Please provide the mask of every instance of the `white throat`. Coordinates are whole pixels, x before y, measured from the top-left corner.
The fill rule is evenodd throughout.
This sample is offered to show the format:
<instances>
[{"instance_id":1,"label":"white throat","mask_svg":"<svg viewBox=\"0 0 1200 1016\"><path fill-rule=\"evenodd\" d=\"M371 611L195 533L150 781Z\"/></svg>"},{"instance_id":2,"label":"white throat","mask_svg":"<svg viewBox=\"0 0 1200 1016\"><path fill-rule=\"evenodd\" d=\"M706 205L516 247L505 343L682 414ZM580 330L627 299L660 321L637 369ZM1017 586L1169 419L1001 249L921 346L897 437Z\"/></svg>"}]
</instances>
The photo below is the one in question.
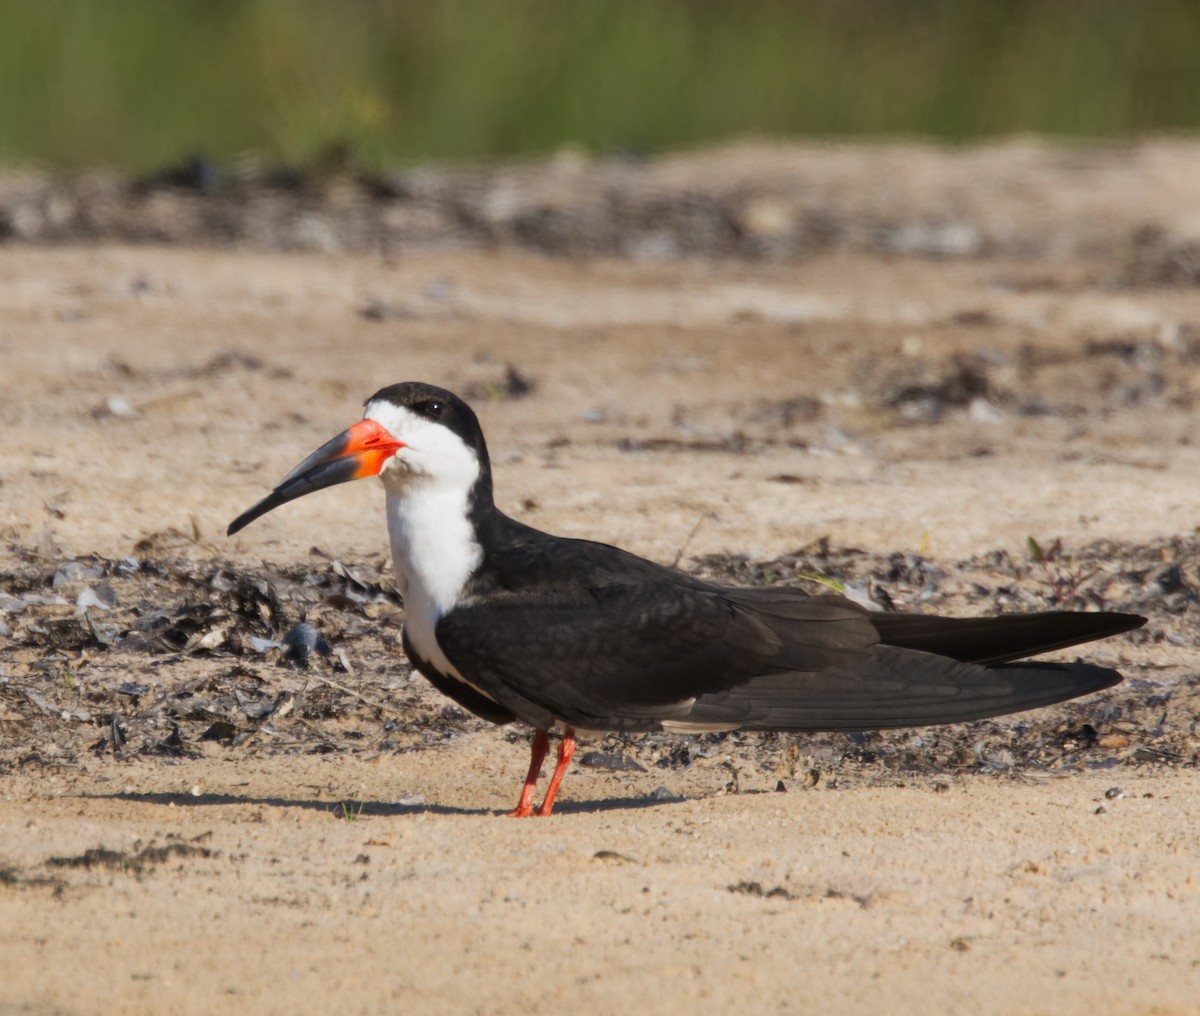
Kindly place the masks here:
<instances>
[{"instance_id":1,"label":"white throat","mask_svg":"<svg viewBox=\"0 0 1200 1016\"><path fill-rule=\"evenodd\" d=\"M444 675L460 677L437 642L436 623L460 602L467 582L483 558L468 515L470 494L481 469L475 452L446 427L419 418L404 409L387 403L370 403L366 415L380 423L404 445L386 465L380 475L385 488L388 531L397 587L404 601L406 634L415 651Z\"/></svg>"},{"instance_id":2,"label":"white throat","mask_svg":"<svg viewBox=\"0 0 1200 1016\"><path fill-rule=\"evenodd\" d=\"M427 487L416 493L387 489L386 502L389 535L396 582L405 606L405 631L413 648L442 674L462 678L446 656L436 638L436 627L439 620L460 601L466 583L482 559L482 551L474 536L467 514L467 499L456 491Z\"/></svg>"},{"instance_id":3,"label":"white throat","mask_svg":"<svg viewBox=\"0 0 1200 1016\"><path fill-rule=\"evenodd\" d=\"M418 490L387 489L386 504L389 536L396 581L410 619L419 604L439 618L458 602L467 581L482 560L482 551L477 541L467 514L468 506L466 493L423 484Z\"/></svg>"}]
</instances>

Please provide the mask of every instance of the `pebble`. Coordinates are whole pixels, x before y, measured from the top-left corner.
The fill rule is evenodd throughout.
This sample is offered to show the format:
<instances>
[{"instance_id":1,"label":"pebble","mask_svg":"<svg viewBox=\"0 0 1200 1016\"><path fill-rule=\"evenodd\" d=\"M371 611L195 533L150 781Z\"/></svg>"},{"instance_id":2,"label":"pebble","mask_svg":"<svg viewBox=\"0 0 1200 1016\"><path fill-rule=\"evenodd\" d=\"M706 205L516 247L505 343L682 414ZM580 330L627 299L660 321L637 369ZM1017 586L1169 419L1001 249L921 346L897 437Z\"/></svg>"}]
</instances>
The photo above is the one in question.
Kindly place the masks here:
<instances>
[{"instance_id":1,"label":"pebble","mask_svg":"<svg viewBox=\"0 0 1200 1016\"><path fill-rule=\"evenodd\" d=\"M285 635L281 643L284 658L302 664L306 663L311 653L315 652L323 656L329 655L330 648L323 635L314 627L306 622L300 622L293 626Z\"/></svg>"}]
</instances>

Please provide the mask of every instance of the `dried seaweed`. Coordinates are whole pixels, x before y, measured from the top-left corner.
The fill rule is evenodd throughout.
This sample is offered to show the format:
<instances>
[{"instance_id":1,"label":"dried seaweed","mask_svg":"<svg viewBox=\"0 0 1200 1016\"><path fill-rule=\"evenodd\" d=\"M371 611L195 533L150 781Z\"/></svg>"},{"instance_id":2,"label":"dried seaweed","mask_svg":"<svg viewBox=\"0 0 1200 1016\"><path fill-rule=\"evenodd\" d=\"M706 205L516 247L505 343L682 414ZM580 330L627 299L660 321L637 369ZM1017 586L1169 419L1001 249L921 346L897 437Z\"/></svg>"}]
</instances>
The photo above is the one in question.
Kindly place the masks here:
<instances>
[{"instance_id":1,"label":"dried seaweed","mask_svg":"<svg viewBox=\"0 0 1200 1016\"><path fill-rule=\"evenodd\" d=\"M411 750L484 725L436 695L410 668L399 649L400 602L380 562L345 564L320 558L308 566L256 569L177 558L47 560L35 552L17 550L0 578L7 662L0 674L0 711L5 733L0 768L69 766L88 752L114 757L175 758L202 754L208 745L255 752L367 752ZM831 788L865 782L889 784L968 772L1009 775L1137 765L1196 765L1200 754L1200 675L1126 668L1128 680L1109 693L1014 717L911 731L810 735L727 733L609 737L580 761L603 768L680 770L697 764L728 767L730 792L822 784ZM1026 558L999 551L955 562L936 561L914 554L872 555L823 540L768 561L716 554L692 562L698 574L742 584L836 585L871 606L966 614L1058 608L1126 610L1151 614L1154 623L1123 638L1180 652L1194 648L1200 635L1200 535L1136 545L1101 541L1077 548L1035 539ZM76 606L80 589L102 581L112 592L106 609Z\"/></svg>"}]
</instances>

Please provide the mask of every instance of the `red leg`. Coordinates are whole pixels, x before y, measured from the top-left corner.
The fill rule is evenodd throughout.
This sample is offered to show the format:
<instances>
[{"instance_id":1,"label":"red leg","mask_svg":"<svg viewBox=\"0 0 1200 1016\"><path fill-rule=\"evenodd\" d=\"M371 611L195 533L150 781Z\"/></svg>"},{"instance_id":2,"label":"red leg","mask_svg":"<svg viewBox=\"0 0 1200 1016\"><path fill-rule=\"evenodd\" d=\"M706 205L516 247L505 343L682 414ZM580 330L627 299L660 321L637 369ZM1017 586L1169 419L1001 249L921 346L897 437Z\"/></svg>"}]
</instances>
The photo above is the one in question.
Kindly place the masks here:
<instances>
[{"instance_id":1,"label":"red leg","mask_svg":"<svg viewBox=\"0 0 1200 1016\"><path fill-rule=\"evenodd\" d=\"M534 735L531 746L531 760L525 783L517 807L512 812L508 813L509 817L528 817L534 814L532 802L542 765L549 748L549 741L548 732L543 729L536 729Z\"/></svg>"},{"instance_id":2,"label":"red leg","mask_svg":"<svg viewBox=\"0 0 1200 1016\"><path fill-rule=\"evenodd\" d=\"M576 742L574 731L568 727L564 731L558 754L556 766L543 801L537 813L540 817L545 817L551 814L555 798L575 750Z\"/></svg>"}]
</instances>

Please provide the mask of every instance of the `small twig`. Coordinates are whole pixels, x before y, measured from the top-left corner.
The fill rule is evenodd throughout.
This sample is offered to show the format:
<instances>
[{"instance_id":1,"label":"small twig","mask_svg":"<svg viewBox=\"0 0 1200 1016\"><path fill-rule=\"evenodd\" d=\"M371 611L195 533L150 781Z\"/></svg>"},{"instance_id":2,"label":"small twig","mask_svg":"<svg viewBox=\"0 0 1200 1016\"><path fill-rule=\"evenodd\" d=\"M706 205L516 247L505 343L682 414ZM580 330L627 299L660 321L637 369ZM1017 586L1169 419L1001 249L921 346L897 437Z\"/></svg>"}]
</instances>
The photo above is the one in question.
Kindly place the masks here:
<instances>
[{"instance_id":1,"label":"small twig","mask_svg":"<svg viewBox=\"0 0 1200 1016\"><path fill-rule=\"evenodd\" d=\"M314 673L305 674L306 679L317 681L351 696L370 707L395 716L400 716L401 712L393 707L372 700L351 688L333 680Z\"/></svg>"},{"instance_id":2,"label":"small twig","mask_svg":"<svg viewBox=\"0 0 1200 1016\"><path fill-rule=\"evenodd\" d=\"M708 513L701 513L692 529L680 547L672 563L671 567L678 567L683 555L708 515Z\"/></svg>"}]
</instances>

